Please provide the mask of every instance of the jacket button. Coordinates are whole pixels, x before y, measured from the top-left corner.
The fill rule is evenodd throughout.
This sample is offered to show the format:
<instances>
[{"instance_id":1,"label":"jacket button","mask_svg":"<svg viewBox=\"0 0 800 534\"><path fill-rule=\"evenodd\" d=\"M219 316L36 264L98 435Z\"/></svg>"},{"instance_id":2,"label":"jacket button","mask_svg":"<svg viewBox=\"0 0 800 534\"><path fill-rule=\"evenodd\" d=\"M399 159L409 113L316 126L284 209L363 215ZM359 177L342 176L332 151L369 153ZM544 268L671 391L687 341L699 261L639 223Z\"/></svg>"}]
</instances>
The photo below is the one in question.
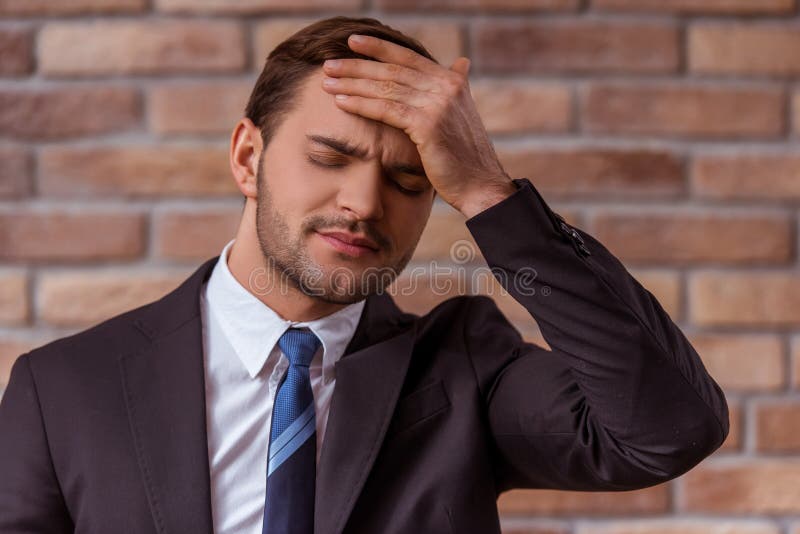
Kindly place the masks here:
<instances>
[{"instance_id":1,"label":"jacket button","mask_svg":"<svg viewBox=\"0 0 800 534\"><path fill-rule=\"evenodd\" d=\"M576 230L567 224L562 216L557 213L553 212L554 215L558 221L560 229L571 241L576 250L580 253L586 256L592 255L591 253L585 245L585 241Z\"/></svg>"},{"instance_id":2,"label":"jacket button","mask_svg":"<svg viewBox=\"0 0 800 534\"><path fill-rule=\"evenodd\" d=\"M592 254L585 245L585 241L580 235L577 230L569 226L562 222L562 229L566 235L570 238L574 246L578 252L587 256Z\"/></svg>"}]
</instances>

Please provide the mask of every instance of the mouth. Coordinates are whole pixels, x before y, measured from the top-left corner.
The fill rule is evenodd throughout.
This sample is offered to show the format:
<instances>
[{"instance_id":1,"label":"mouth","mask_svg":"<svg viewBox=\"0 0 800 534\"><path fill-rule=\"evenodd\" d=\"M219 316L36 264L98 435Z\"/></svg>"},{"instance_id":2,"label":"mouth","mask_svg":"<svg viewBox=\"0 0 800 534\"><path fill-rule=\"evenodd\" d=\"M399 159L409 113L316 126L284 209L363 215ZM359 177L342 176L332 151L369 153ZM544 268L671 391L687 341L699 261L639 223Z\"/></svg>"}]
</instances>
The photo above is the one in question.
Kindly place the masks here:
<instances>
[{"instance_id":1,"label":"mouth","mask_svg":"<svg viewBox=\"0 0 800 534\"><path fill-rule=\"evenodd\" d=\"M357 236L340 232L316 232L321 238L337 251L341 252L354 257L358 257L378 253L378 247L370 240L364 237Z\"/></svg>"}]
</instances>

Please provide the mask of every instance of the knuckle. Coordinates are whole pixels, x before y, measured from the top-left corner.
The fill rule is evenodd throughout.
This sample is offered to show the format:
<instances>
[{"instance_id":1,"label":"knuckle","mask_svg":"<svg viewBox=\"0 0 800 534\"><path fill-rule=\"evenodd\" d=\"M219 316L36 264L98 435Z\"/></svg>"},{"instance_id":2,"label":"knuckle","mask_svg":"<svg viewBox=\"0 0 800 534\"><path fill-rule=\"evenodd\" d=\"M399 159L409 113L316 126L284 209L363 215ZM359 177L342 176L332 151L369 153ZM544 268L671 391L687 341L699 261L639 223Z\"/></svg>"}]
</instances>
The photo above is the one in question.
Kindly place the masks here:
<instances>
[{"instance_id":1,"label":"knuckle","mask_svg":"<svg viewBox=\"0 0 800 534\"><path fill-rule=\"evenodd\" d=\"M397 113L401 119L408 119L412 111L410 106L403 104L401 104L397 106Z\"/></svg>"},{"instance_id":2,"label":"knuckle","mask_svg":"<svg viewBox=\"0 0 800 534\"><path fill-rule=\"evenodd\" d=\"M455 73L452 75L448 76L447 83L448 91L452 94L457 94L463 89L465 84L465 80L463 76L459 74Z\"/></svg>"},{"instance_id":3,"label":"knuckle","mask_svg":"<svg viewBox=\"0 0 800 534\"><path fill-rule=\"evenodd\" d=\"M393 102L388 100L382 102L382 114L384 117L388 117L393 111L394 107L393 106Z\"/></svg>"},{"instance_id":4,"label":"knuckle","mask_svg":"<svg viewBox=\"0 0 800 534\"><path fill-rule=\"evenodd\" d=\"M378 89L380 93L384 96L392 95L395 91L395 84L390 80L382 80L378 82Z\"/></svg>"},{"instance_id":5,"label":"knuckle","mask_svg":"<svg viewBox=\"0 0 800 534\"><path fill-rule=\"evenodd\" d=\"M402 66L398 64L394 63L391 63L387 64L387 72L393 76L396 76L400 74L403 70Z\"/></svg>"}]
</instances>

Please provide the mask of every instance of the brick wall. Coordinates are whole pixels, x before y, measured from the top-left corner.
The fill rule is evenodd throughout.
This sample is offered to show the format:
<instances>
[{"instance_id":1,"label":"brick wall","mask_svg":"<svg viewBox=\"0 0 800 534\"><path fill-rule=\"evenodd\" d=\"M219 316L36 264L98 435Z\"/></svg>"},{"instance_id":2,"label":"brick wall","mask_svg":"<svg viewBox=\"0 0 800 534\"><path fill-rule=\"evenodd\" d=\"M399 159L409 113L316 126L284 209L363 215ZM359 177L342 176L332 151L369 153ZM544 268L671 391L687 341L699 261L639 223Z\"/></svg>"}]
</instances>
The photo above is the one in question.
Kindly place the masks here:
<instances>
[{"instance_id":1,"label":"brick wall","mask_svg":"<svg viewBox=\"0 0 800 534\"><path fill-rule=\"evenodd\" d=\"M800 20L795 0L318 0L0 0L0 388L16 356L49 340L76 331L166 293L232 237L242 204L227 170L226 143L266 54L275 44L308 22L333 14L372 15L422 40L444 65L464 54L472 59L472 92L509 174L531 179L557 211L604 242L660 301L694 343L711 373L726 390L731 410L732 433L721 450L681 478L643 491L616 493L513 491L500 500L506 532L546 534L800 534L800 287L798 223L800 212L800 84ZM471 241L461 216L446 205L437 205L411 267L454 260L452 245ZM546 345L534 323L514 300L498 295L501 306L527 338ZM447 296L431 287L397 299L405 308L422 312ZM468 269L481 266L480 253L457 261Z\"/></svg>"}]
</instances>

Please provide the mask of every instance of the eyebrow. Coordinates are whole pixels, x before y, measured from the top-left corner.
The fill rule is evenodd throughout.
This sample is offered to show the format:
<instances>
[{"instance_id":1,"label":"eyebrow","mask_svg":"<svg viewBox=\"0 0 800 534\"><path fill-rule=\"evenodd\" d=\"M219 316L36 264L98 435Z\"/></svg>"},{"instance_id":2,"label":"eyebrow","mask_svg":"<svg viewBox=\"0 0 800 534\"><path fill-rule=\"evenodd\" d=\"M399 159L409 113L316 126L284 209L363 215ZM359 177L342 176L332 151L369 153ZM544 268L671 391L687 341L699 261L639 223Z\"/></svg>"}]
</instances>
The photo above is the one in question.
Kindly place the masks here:
<instances>
[{"instance_id":1,"label":"eyebrow","mask_svg":"<svg viewBox=\"0 0 800 534\"><path fill-rule=\"evenodd\" d=\"M321 135L306 135L307 139L316 143L322 144L344 155L355 157L361 160L367 160L368 150L362 147L354 145L343 139ZM408 174L425 178L427 179L427 175L421 166L397 162L387 166L388 169L395 172Z\"/></svg>"}]
</instances>

